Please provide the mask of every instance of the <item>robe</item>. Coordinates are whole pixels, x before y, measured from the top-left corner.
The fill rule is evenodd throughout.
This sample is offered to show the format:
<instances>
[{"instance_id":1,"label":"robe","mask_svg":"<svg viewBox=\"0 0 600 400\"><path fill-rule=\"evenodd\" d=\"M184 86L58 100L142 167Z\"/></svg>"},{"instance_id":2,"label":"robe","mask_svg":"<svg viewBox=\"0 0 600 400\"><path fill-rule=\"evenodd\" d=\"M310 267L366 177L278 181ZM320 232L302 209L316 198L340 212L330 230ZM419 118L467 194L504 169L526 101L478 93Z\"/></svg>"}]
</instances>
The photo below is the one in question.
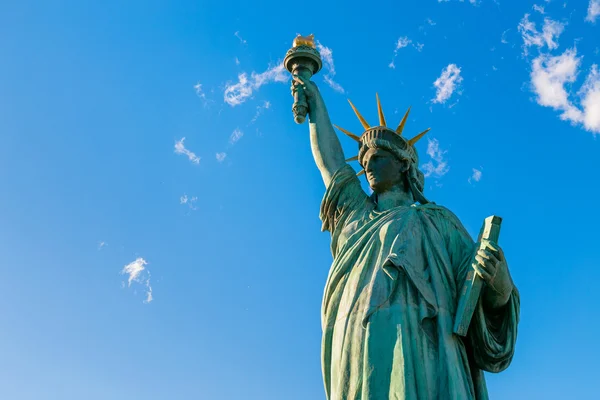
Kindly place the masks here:
<instances>
[{"instance_id":1,"label":"robe","mask_svg":"<svg viewBox=\"0 0 600 400\"><path fill-rule=\"evenodd\" d=\"M456 216L446 208L433 204L402 206L381 212L377 210L375 202L362 189L353 169L346 164L334 174L322 201L320 215L324 230L330 231L333 260L327 279L322 306L322 370L327 400L466 400L470 399L483 400L488 398L483 371L499 372L508 367L513 357L519 317L519 294L515 287L507 304L498 310L488 310L478 303L466 337L459 337L452 332L460 290L472 263L476 245Z\"/></svg>"}]
</instances>

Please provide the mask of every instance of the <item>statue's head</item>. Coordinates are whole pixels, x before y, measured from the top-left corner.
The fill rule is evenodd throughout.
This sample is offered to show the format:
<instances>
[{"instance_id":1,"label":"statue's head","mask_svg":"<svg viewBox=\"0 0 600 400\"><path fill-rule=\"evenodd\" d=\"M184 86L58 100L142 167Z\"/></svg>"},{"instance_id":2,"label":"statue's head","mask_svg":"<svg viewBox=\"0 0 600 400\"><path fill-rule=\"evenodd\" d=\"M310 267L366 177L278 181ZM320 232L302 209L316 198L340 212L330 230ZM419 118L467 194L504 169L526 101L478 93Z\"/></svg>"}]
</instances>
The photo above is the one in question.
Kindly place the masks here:
<instances>
[{"instance_id":1,"label":"statue's head","mask_svg":"<svg viewBox=\"0 0 600 400\"><path fill-rule=\"evenodd\" d=\"M359 154L347 160L358 160L362 168L358 175L365 174L370 187L377 193L382 193L394 187L398 187L411 191L415 200L423 204L428 202L423 195L424 183L424 175L418 168L418 155L414 144L429 131L429 128L411 139L405 139L402 134L410 109L406 113L395 131L385 126L385 120L378 97L377 98L380 126L370 126L350 101L350 104L366 131L359 137L339 127L336 127L358 142Z\"/></svg>"}]
</instances>

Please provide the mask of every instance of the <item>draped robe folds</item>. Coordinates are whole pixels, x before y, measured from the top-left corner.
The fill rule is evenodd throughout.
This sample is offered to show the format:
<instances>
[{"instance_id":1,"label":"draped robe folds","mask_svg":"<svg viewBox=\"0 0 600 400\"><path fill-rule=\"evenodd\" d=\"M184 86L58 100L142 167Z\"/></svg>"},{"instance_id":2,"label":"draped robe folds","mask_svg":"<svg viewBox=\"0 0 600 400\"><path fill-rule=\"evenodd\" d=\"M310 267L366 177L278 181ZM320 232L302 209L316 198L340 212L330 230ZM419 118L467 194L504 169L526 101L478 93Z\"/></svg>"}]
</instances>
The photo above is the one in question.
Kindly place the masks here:
<instances>
[{"instance_id":1,"label":"draped robe folds","mask_svg":"<svg viewBox=\"0 0 600 400\"><path fill-rule=\"evenodd\" d=\"M483 371L500 372L509 366L513 356L519 317L519 293L514 289L507 304L499 310L486 310L479 301L466 338L452 334L454 317L460 289L473 259L475 244L456 216L443 207L432 204L397 207L385 212L377 212L375 203L363 190L352 168L346 164L335 173L326 191L321 207L322 229L330 231L332 238L331 247L334 260L327 279L322 306L322 366L327 400L378 400L471 399L482 400L488 398Z\"/></svg>"}]
</instances>

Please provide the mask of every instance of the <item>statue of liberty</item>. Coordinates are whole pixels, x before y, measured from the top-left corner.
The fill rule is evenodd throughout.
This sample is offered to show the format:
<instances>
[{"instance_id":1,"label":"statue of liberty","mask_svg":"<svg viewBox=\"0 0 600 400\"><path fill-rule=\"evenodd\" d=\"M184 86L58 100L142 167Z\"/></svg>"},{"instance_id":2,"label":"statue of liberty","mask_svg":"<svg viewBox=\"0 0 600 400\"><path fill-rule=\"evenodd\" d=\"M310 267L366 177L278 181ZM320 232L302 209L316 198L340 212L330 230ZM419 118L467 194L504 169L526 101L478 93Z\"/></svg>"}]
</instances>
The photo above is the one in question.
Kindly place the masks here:
<instances>
[{"instance_id":1,"label":"statue of liberty","mask_svg":"<svg viewBox=\"0 0 600 400\"><path fill-rule=\"evenodd\" d=\"M310 74L295 71L291 92L305 103L309 118L310 143L315 161L326 187L320 210L323 231L330 231L333 260L325 287L322 305L322 370L327 400L387 400L488 399L483 371L500 372L509 367L514 353L519 317L519 294L513 283L502 249L494 241L484 240L476 244L456 216L447 209L428 201L424 194L424 176L420 169L415 144L428 130L408 139L403 135L410 108L396 129L388 129L378 96L378 125L370 125L350 102L365 132L358 136L342 128L337 128L358 143L358 156L346 159L318 88L310 79ZM470 272L474 272L485 283L475 308L465 337L452 333L462 283ZM362 189L359 178L363 174L373 192L370 196ZM356 174L349 161L358 161L362 170Z\"/></svg>"}]
</instances>

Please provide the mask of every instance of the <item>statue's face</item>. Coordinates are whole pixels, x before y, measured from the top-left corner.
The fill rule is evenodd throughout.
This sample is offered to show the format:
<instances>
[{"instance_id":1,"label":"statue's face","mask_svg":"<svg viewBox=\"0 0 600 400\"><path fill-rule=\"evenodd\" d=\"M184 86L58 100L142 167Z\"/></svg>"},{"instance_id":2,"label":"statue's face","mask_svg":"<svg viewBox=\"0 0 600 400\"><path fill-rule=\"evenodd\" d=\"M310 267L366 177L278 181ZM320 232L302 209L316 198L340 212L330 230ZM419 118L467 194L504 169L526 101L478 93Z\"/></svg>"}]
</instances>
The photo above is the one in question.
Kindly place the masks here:
<instances>
[{"instance_id":1,"label":"statue's face","mask_svg":"<svg viewBox=\"0 0 600 400\"><path fill-rule=\"evenodd\" d=\"M371 148L365 153L364 162L365 175L370 186L375 192L382 193L390 189L395 186L403 187L404 172L407 170L407 163L400 160L387 150L375 148Z\"/></svg>"}]
</instances>

